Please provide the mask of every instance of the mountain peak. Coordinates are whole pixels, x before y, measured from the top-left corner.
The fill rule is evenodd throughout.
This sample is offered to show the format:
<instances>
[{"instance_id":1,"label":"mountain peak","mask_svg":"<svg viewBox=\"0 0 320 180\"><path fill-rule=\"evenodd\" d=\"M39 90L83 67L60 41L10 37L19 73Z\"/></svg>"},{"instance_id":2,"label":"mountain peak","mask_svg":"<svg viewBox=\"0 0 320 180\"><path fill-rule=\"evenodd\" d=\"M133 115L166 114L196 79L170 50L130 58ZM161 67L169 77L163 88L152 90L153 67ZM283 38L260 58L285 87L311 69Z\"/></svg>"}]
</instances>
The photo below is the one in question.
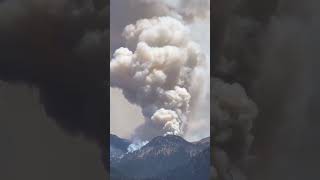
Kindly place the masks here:
<instances>
[{"instance_id":1,"label":"mountain peak","mask_svg":"<svg viewBox=\"0 0 320 180\"><path fill-rule=\"evenodd\" d=\"M181 137L180 136L172 135L167 135L165 136L159 136L152 139L147 145L148 146L156 146L173 145L185 145L190 143L188 142Z\"/></svg>"}]
</instances>

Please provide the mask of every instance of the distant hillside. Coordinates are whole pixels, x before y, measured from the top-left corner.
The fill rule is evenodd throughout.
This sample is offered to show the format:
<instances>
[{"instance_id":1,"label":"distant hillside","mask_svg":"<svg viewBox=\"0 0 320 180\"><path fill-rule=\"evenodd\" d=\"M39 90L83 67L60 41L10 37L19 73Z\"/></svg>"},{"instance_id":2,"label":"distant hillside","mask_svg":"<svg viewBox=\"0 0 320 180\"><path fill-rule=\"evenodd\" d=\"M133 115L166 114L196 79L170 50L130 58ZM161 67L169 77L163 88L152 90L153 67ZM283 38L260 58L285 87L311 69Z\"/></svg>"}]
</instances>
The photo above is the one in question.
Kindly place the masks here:
<instances>
[{"instance_id":1,"label":"distant hillside","mask_svg":"<svg viewBox=\"0 0 320 180\"><path fill-rule=\"evenodd\" d=\"M160 180L171 180L182 179L189 180L187 179L207 180L209 176L210 162L210 139L206 138L198 142L191 143L178 136L169 135L165 136L160 136L153 139L146 145L139 150L131 153L120 153L120 157L115 158L116 154L114 154L111 165L111 180ZM129 141L119 138L114 138L117 136L112 136L115 144L125 142L123 147L127 146Z\"/></svg>"}]
</instances>

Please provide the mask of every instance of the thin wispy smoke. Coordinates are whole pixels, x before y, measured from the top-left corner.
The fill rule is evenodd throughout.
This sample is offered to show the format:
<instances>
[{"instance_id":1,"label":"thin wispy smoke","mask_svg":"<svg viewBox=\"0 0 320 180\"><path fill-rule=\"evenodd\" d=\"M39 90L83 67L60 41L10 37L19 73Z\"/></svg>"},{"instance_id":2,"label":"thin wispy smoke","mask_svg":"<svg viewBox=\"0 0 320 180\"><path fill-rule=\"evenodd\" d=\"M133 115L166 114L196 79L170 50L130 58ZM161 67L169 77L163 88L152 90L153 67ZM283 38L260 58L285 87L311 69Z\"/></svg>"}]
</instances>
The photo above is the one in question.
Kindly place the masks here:
<instances>
[{"instance_id":1,"label":"thin wispy smoke","mask_svg":"<svg viewBox=\"0 0 320 180\"><path fill-rule=\"evenodd\" d=\"M140 149L147 144L148 144L148 141L135 141L137 142L133 142L132 145L131 143L127 149L128 153L131 153Z\"/></svg>"}]
</instances>

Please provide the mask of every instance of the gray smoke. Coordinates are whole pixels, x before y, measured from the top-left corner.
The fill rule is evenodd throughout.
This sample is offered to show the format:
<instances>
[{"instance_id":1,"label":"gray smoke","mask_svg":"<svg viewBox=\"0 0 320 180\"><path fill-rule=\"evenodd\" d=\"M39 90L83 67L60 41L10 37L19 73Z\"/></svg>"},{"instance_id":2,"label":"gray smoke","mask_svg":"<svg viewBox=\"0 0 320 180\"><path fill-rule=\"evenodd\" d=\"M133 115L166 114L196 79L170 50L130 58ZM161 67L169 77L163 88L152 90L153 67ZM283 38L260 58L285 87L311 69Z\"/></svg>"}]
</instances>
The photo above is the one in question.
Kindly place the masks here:
<instances>
[{"instance_id":1,"label":"gray smoke","mask_svg":"<svg viewBox=\"0 0 320 180\"><path fill-rule=\"evenodd\" d=\"M319 2L311 0L301 1L276 0L265 2L247 0L249 1L232 2L224 4L225 9L232 9L221 13L217 12L216 17L219 21L214 25L216 38L214 44L217 51L215 58L215 76L221 78L230 83L236 82L242 85L251 99L256 103L259 110L259 115L254 121L251 134L255 137L248 155L239 154L233 151L229 151L230 146L236 149L248 148L244 142L236 141L215 145L217 149L223 151L222 155L231 160L226 165L216 164L217 168L223 169L230 166L229 171L239 168L246 178L271 180L284 179L315 179L319 178L316 168L319 161L318 151L320 146L318 142L313 140L319 136L318 129L319 124L316 120L319 116L317 108L319 94L318 89L318 62L319 52L317 48L320 41L318 34L319 30ZM245 159L251 159L240 163L234 159ZM222 5L222 2L216 1L217 6ZM220 172L222 178L226 173ZM251 155L255 156L252 162Z\"/></svg>"},{"instance_id":2,"label":"gray smoke","mask_svg":"<svg viewBox=\"0 0 320 180\"><path fill-rule=\"evenodd\" d=\"M149 139L156 136L170 134L183 135L192 128L188 123L195 106L202 103L203 98L200 94L204 92L209 82L205 83L205 78L209 75L207 58L209 57L204 52L203 46L195 42L193 38L195 36L192 29L178 10L185 12L190 11L190 14L196 14L199 10L191 11L191 8L182 7L180 1L163 2L148 0L143 1L127 1L121 3L141 9L130 12L127 24L124 28L122 35L124 41L117 44L128 48L120 48L115 51L110 64L110 71L111 87L121 88L124 95L129 102L140 106L146 123L136 129L134 136L144 139ZM121 5L120 1L115 3ZM124 22L114 22L120 24Z\"/></svg>"},{"instance_id":3,"label":"gray smoke","mask_svg":"<svg viewBox=\"0 0 320 180\"><path fill-rule=\"evenodd\" d=\"M145 125L147 127L151 126L157 135L169 134L182 135L184 122L187 121L191 97L192 95L190 91L192 80L201 80L197 73L203 68L204 58L198 45L189 39L188 30L180 21L170 17L158 17L160 18L146 19L139 20L135 25L132 24L127 26L124 31L124 36L130 48L136 46L136 50L133 52L126 48L120 48L116 50L110 64L110 74L111 86L121 88L125 96L131 103L135 103L142 107L143 114L147 120Z\"/></svg>"}]
</instances>

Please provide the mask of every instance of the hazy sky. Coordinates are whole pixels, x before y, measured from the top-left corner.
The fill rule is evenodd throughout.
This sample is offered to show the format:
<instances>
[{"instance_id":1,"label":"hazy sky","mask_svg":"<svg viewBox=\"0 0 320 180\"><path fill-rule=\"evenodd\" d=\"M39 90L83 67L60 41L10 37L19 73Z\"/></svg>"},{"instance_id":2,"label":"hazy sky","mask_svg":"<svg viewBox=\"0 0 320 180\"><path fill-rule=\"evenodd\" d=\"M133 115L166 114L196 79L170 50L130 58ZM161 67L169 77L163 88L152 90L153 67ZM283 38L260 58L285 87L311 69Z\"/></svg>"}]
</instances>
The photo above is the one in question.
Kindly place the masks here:
<instances>
[{"instance_id":1,"label":"hazy sky","mask_svg":"<svg viewBox=\"0 0 320 180\"><path fill-rule=\"evenodd\" d=\"M121 90L115 88L111 88L110 93L110 118L111 116L110 125L110 133L116 134L117 135L123 138L129 138L132 133L139 125L143 123L143 116L141 112L141 108L135 105L130 104L125 98L123 95Z\"/></svg>"}]
</instances>

